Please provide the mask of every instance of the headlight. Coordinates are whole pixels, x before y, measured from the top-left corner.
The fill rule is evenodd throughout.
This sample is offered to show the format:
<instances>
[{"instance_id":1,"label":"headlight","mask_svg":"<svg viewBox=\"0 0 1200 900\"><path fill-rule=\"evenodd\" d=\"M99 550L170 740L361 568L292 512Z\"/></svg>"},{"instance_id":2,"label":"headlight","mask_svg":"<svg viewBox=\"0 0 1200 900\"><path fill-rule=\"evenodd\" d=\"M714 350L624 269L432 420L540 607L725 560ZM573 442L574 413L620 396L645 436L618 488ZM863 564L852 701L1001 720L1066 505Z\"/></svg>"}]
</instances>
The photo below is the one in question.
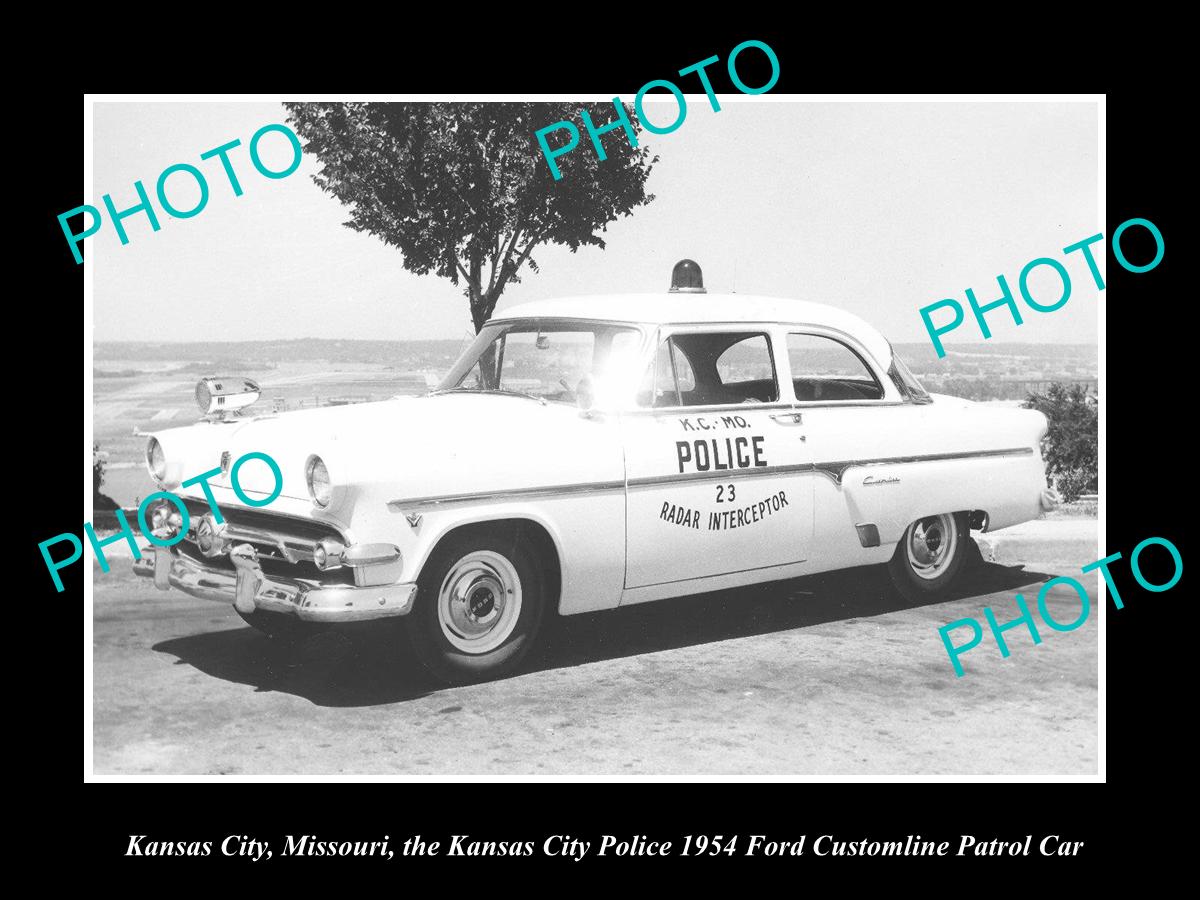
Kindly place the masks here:
<instances>
[{"instance_id":1,"label":"headlight","mask_svg":"<svg viewBox=\"0 0 1200 900\"><path fill-rule=\"evenodd\" d=\"M307 460L305 472L307 488L316 506L323 508L328 506L332 498L333 491L328 472L326 466L319 456L313 455Z\"/></svg>"},{"instance_id":2,"label":"headlight","mask_svg":"<svg viewBox=\"0 0 1200 900\"><path fill-rule=\"evenodd\" d=\"M167 467L165 454L159 441L153 437L149 440L146 450L146 461L149 474L161 486L165 479Z\"/></svg>"}]
</instances>

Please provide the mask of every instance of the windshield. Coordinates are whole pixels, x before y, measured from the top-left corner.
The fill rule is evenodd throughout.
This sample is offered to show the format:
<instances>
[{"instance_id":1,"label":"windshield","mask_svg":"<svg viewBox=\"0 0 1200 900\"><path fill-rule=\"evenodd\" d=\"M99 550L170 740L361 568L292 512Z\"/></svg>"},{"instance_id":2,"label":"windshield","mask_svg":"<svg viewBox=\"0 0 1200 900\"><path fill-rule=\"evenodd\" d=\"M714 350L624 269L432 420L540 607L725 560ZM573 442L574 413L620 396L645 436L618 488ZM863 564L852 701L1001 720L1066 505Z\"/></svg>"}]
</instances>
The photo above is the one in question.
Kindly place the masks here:
<instances>
[{"instance_id":1,"label":"windshield","mask_svg":"<svg viewBox=\"0 0 1200 900\"><path fill-rule=\"evenodd\" d=\"M892 355L892 361L888 374L900 392L910 400L917 403L929 403L933 402L932 398L889 344Z\"/></svg>"},{"instance_id":2,"label":"windshield","mask_svg":"<svg viewBox=\"0 0 1200 900\"><path fill-rule=\"evenodd\" d=\"M642 334L636 328L600 323L531 321L493 324L485 327L438 387L437 391L462 391L518 394L546 401L564 402L589 407L598 402L612 402L621 392L635 366L642 341Z\"/></svg>"}]
</instances>

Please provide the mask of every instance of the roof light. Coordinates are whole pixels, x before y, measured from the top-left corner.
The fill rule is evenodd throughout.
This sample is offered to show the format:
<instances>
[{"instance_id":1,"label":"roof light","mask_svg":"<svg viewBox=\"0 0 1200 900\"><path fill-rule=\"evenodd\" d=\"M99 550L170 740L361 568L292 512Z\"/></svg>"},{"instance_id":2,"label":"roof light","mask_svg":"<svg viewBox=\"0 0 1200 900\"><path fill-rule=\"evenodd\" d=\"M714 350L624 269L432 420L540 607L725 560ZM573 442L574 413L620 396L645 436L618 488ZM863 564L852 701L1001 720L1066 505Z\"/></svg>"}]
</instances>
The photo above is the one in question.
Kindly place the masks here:
<instances>
[{"instance_id":1,"label":"roof light","mask_svg":"<svg viewBox=\"0 0 1200 900\"><path fill-rule=\"evenodd\" d=\"M702 273L698 264L691 259L684 259L675 264L673 269L670 293L706 293L703 283Z\"/></svg>"}]
</instances>

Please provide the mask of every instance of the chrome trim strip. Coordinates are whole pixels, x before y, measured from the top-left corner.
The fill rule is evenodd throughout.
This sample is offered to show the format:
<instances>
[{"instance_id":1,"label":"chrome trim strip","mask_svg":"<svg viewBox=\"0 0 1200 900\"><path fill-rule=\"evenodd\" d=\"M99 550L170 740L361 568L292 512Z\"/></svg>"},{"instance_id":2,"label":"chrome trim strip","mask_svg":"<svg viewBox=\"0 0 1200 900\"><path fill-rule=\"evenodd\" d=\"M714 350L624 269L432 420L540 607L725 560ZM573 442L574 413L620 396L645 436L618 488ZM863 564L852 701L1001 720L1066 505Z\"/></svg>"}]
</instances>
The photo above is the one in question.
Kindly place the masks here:
<instances>
[{"instance_id":1,"label":"chrome trim strip","mask_svg":"<svg viewBox=\"0 0 1200 900\"><path fill-rule=\"evenodd\" d=\"M258 529L233 524L227 521L223 524L215 527L214 539L222 549L209 555L216 556L224 554L232 542L246 542L265 545L275 548L286 562L294 564L299 561L313 561L315 556L313 551L316 542L290 535L273 533ZM192 528L184 538L190 543L199 547L200 543Z\"/></svg>"},{"instance_id":2,"label":"chrome trim strip","mask_svg":"<svg viewBox=\"0 0 1200 900\"><path fill-rule=\"evenodd\" d=\"M811 473L824 474L840 485L847 469L861 466L902 464L919 462L1031 455L1034 450L1029 447L996 450L971 451L785 465L639 477L620 481L583 483L489 492L420 497L409 499L400 498L388 502L387 507L394 512L404 512L418 506L438 506L461 503L562 496L670 484Z\"/></svg>"},{"instance_id":3,"label":"chrome trim strip","mask_svg":"<svg viewBox=\"0 0 1200 900\"><path fill-rule=\"evenodd\" d=\"M745 468L666 475L668 476L651 476L629 479L628 486L634 488L669 484L711 481L726 481L732 479L810 473L813 469L813 463Z\"/></svg>"},{"instance_id":4,"label":"chrome trim strip","mask_svg":"<svg viewBox=\"0 0 1200 900\"><path fill-rule=\"evenodd\" d=\"M325 517L307 516L261 507L251 507L239 502L217 502L223 516L228 512L236 516L240 513L259 514L280 518L310 525L324 526L338 532L345 541L347 535L342 521L332 516ZM210 508L204 495L196 496L186 493L178 493L182 500L192 500L208 512ZM233 495L231 486L213 483L212 488L223 490ZM286 499L301 499L311 504L311 498L299 498L290 497ZM314 507L314 512L323 513L325 512Z\"/></svg>"},{"instance_id":5,"label":"chrome trim strip","mask_svg":"<svg viewBox=\"0 0 1200 900\"><path fill-rule=\"evenodd\" d=\"M912 400L879 400L812 401L777 401L769 403L746 403L700 406L650 407L641 407L618 411L621 416L632 415L643 416L649 414L673 418L700 413L725 412L791 411L796 410L800 411L819 408L829 409L863 407L902 407L915 405Z\"/></svg>"},{"instance_id":6,"label":"chrome trim strip","mask_svg":"<svg viewBox=\"0 0 1200 900\"><path fill-rule=\"evenodd\" d=\"M862 400L824 401L807 401L797 400L794 405L799 409L824 408L832 409L839 408L878 407L902 407L916 405L913 401L908 399L898 400L879 399L875 400L862 399Z\"/></svg>"},{"instance_id":7,"label":"chrome trim strip","mask_svg":"<svg viewBox=\"0 0 1200 900\"><path fill-rule=\"evenodd\" d=\"M507 489L489 492L469 493L430 496L407 499L402 498L390 501L386 504L392 512L403 512L415 507L438 506L460 503L533 498L538 497L550 497L580 493L604 492L625 489L625 481L616 481L581 483L529 488Z\"/></svg>"},{"instance_id":8,"label":"chrome trim strip","mask_svg":"<svg viewBox=\"0 0 1200 900\"><path fill-rule=\"evenodd\" d=\"M680 415L694 415L699 413L728 412L735 411L743 413L765 411L790 411L795 404L784 401L774 401L767 403L745 403L685 406L637 407L618 411L620 416L636 416L654 415L677 419Z\"/></svg>"},{"instance_id":9,"label":"chrome trim strip","mask_svg":"<svg viewBox=\"0 0 1200 900\"><path fill-rule=\"evenodd\" d=\"M841 484L846 471L854 467L873 465L885 465L935 461L1030 455L1034 450L1030 447L996 450L964 451L947 453L927 454L860 460L849 460L822 462L813 464L814 470L828 476L837 484Z\"/></svg>"},{"instance_id":10,"label":"chrome trim strip","mask_svg":"<svg viewBox=\"0 0 1200 900\"><path fill-rule=\"evenodd\" d=\"M355 545L343 549L341 561L343 565L353 568L393 563L402 559L400 548L390 543L372 543Z\"/></svg>"},{"instance_id":11,"label":"chrome trim strip","mask_svg":"<svg viewBox=\"0 0 1200 900\"><path fill-rule=\"evenodd\" d=\"M544 323L549 323L567 325L596 325L607 326L611 325L632 327L646 336L658 327L658 323L653 323L642 320L627 320L602 317L579 317L561 314L557 315L509 317L502 313L487 320L484 325Z\"/></svg>"},{"instance_id":12,"label":"chrome trim strip","mask_svg":"<svg viewBox=\"0 0 1200 900\"><path fill-rule=\"evenodd\" d=\"M314 557L313 548L314 543L278 535L263 530L227 524L219 534L229 542L244 542L268 544L278 549L286 561L293 564L303 558L311 562ZM289 543L298 549L290 549Z\"/></svg>"}]
</instances>

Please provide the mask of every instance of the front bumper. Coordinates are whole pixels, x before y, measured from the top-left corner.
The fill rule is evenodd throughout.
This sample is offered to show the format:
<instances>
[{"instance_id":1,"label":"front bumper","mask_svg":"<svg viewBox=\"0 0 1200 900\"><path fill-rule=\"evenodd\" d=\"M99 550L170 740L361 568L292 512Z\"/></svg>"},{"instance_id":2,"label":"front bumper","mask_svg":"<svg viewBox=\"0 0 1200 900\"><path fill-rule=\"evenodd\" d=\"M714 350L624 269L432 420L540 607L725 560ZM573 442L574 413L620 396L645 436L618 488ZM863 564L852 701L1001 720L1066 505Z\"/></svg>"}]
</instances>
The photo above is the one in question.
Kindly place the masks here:
<instances>
[{"instance_id":1,"label":"front bumper","mask_svg":"<svg viewBox=\"0 0 1200 900\"><path fill-rule=\"evenodd\" d=\"M321 623L350 622L405 615L411 610L416 584L400 583L373 586L325 585L267 575L253 556L230 555L236 570L214 567L165 547L150 547L142 550L142 558L134 561L134 572L140 576L153 578L157 587L163 591L174 587L199 598L232 604L241 612L248 614L257 610L294 615L302 620Z\"/></svg>"}]
</instances>

